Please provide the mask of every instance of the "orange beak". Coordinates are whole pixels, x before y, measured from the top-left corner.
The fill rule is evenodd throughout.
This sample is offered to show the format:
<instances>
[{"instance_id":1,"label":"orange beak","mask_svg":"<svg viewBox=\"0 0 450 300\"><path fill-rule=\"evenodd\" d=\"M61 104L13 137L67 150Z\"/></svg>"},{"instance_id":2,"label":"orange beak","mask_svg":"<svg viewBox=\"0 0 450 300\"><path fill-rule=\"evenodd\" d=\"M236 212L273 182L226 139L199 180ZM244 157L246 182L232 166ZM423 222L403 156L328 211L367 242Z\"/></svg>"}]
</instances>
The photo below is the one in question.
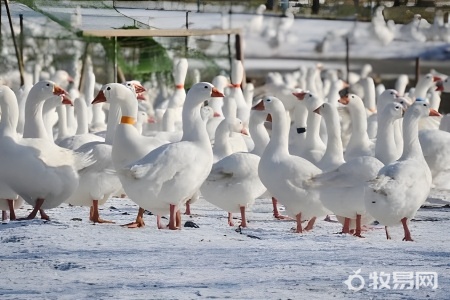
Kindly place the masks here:
<instances>
[{"instance_id":1,"label":"orange beak","mask_svg":"<svg viewBox=\"0 0 450 300\"><path fill-rule=\"evenodd\" d=\"M320 110L321 106L320 106L314 110L312 111L315 113L316 113L320 115Z\"/></svg>"},{"instance_id":2,"label":"orange beak","mask_svg":"<svg viewBox=\"0 0 450 300\"><path fill-rule=\"evenodd\" d=\"M430 109L429 116L441 116L441 114L437 111L433 109Z\"/></svg>"},{"instance_id":3,"label":"orange beak","mask_svg":"<svg viewBox=\"0 0 450 300\"><path fill-rule=\"evenodd\" d=\"M94 99L91 104L94 104L106 102L107 100L102 90L100 90L98 94Z\"/></svg>"},{"instance_id":4,"label":"orange beak","mask_svg":"<svg viewBox=\"0 0 450 300\"><path fill-rule=\"evenodd\" d=\"M59 96L68 95L68 93L62 88L57 85L54 85L53 90L53 94Z\"/></svg>"},{"instance_id":5,"label":"orange beak","mask_svg":"<svg viewBox=\"0 0 450 300\"><path fill-rule=\"evenodd\" d=\"M221 117L221 115L219 113L215 112L214 111L213 117Z\"/></svg>"},{"instance_id":6,"label":"orange beak","mask_svg":"<svg viewBox=\"0 0 450 300\"><path fill-rule=\"evenodd\" d=\"M439 81L443 80L441 78L437 76L433 76L433 82Z\"/></svg>"},{"instance_id":7,"label":"orange beak","mask_svg":"<svg viewBox=\"0 0 450 300\"><path fill-rule=\"evenodd\" d=\"M134 89L135 87L135 92L138 94L145 92L147 90L144 87L138 84L133 83Z\"/></svg>"},{"instance_id":8,"label":"orange beak","mask_svg":"<svg viewBox=\"0 0 450 300\"><path fill-rule=\"evenodd\" d=\"M265 110L264 101L261 100L258 104L252 107L252 110L260 111L264 111Z\"/></svg>"},{"instance_id":9,"label":"orange beak","mask_svg":"<svg viewBox=\"0 0 450 300\"><path fill-rule=\"evenodd\" d=\"M156 123L156 121L153 117L149 117L147 121L149 123Z\"/></svg>"},{"instance_id":10,"label":"orange beak","mask_svg":"<svg viewBox=\"0 0 450 300\"><path fill-rule=\"evenodd\" d=\"M137 100L141 100L142 101L146 100L146 99L142 93L138 93L137 96Z\"/></svg>"},{"instance_id":11,"label":"orange beak","mask_svg":"<svg viewBox=\"0 0 450 300\"><path fill-rule=\"evenodd\" d=\"M67 80L68 80L69 83L74 83L74 81L73 77L69 76Z\"/></svg>"},{"instance_id":12,"label":"orange beak","mask_svg":"<svg viewBox=\"0 0 450 300\"><path fill-rule=\"evenodd\" d=\"M341 97L338 101L340 103L344 105L348 105L349 101L349 100L348 96L343 96L345 97Z\"/></svg>"},{"instance_id":13,"label":"orange beak","mask_svg":"<svg viewBox=\"0 0 450 300\"><path fill-rule=\"evenodd\" d=\"M444 89L443 81L440 81L436 82L436 91L443 91Z\"/></svg>"},{"instance_id":14,"label":"orange beak","mask_svg":"<svg viewBox=\"0 0 450 300\"><path fill-rule=\"evenodd\" d=\"M246 128L244 128L241 130L241 134L246 135L248 136L249 134Z\"/></svg>"},{"instance_id":15,"label":"orange beak","mask_svg":"<svg viewBox=\"0 0 450 300\"><path fill-rule=\"evenodd\" d=\"M267 122L272 122L272 118L271 114L268 114L267 118L266 119Z\"/></svg>"},{"instance_id":16,"label":"orange beak","mask_svg":"<svg viewBox=\"0 0 450 300\"><path fill-rule=\"evenodd\" d=\"M224 97L224 94L220 92L217 88L214 87L212 88L211 97Z\"/></svg>"},{"instance_id":17,"label":"orange beak","mask_svg":"<svg viewBox=\"0 0 450 300\"><path fill-rule=\"evenodd\" d=\"M296 97L297 97L298 100L304 100L304 98L306 94L305 92L293 92L292 94Z\"/></svg>"},{"instance_id":18,"label":"orange beak","mask_svg":"<svg viewBox=\"0 0 450 300\"><path fill-rule=\"evenodd\" d=\"M62 98L62 104L67 105L73 106L73 104L72 100L65 95L63 95Z\"/></svg>"}]
</instances>

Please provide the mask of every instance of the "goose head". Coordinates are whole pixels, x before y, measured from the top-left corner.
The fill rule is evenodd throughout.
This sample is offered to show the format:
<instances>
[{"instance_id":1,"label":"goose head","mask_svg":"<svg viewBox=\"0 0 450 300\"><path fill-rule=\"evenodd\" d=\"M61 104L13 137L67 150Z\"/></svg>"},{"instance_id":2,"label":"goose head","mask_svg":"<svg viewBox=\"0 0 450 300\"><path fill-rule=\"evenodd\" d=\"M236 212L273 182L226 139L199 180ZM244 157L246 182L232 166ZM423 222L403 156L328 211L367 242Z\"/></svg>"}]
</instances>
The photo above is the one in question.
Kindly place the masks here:
<instances>
[{"instance_id":1,"label":"goose head","mask_svg":"<svg viewBox=\"0 0 450 300\"><path fill-rule=\"evenodd\" d=\"M384 121L388 120L392 120L393 121L402 118L406 109L403 105L398 102L393 102L388 104L383 108L382 114L384 117Z\"/></svg>"},{"instance_id":2,"label":"goose head","mask_svg":"<svg viewBox=\"0 0 450 300\"><path fill-rule=\"evenodd\" d=\"M420 78L419 78L418 82L416 86L416 90L418 88L426 90L431 87L437 82L442 80L441 78L430 73L429 73L424 76Z\"/></svg>"},{"instance_id":3,"label":"goose head","mask_svg":"<svg viewBox=\"0 0 450 300\"><path fill-rule=\"evenodd\" d=\"M145 96L142 94L147 91L146 90L139 81L135 80L130 80L132 81L127 81L124 83L123 84L133 91L135 93L138 100L146 100Z\"/></svg>"},{"instance_id":4,"label":"goose head","mask_svg":"<svg viewBox=\"0 0 450 300\"><path fill-rule=\"evenodd\" d=\"M336 109L332 104L328 103L322 103L314 109L313 108L313 112L323 116L328 115L329 115Z\"/></svg>"},{"instance_id":5,"label":"goose head","mask_svg":"<svg viewBox=\"0 0 450 300\"><path fill-rule=\"evenodd\" d=\"M132 87L117 83L110 83L105 85L104 85L92 102L94 104L105 102L110 102L112 103L117 102L118 104L125 103L132 101L136 101L136 94Z\"/></svg>"},{"instance_id":6,"label":"goose head","mask_svg":"<svg viewBox=\"0 0 450 300\"><path fill-rule=\"evenodd\" d=\"M229 118L231 119L226 119L226 122L230 133L240 133L244 135L248 135L248 131L247 130L244 126L243 122L238 118Z\"/></svg>"},{"instance_id":7,"label":"goose head","mask_svg":"<svg viewBox=\"0 0 450 300\"><path fill-rule=\"evenodd\" d=\"M40 81L34 85L31 89L29 93L29 98L27 99L33 99L37 102L41 102L54 96L61 96L64 98L69 99L68 97L68 93L54 82L53 81L43 80L44 81ZM70 100L70 104L72 103Z\"/></svg>"},{"instance_id":8,"label":"goose head","mask_svg":"<svg viewBox=\"0 0 450 300\"><path fill-rule=\"evenodd\" d=\"M201 109L201 116L204 121L208 121L209 119L213 118L215 113L214 112L213 108L210 106L203 106Z\"/></svg>"},{"instance_id":9,"label":"goose head","mask_svg":"<svg viewBox=\"0 0 450 300\"><path fill-rule=\"evenodd\" d=\"M430 104L425 100L421 98L417 98L415 102L411 105L407 111L406 110L405 116L406 118L406 115L410 115L414 116L418 118L423 118L429 116L441 116L440 113L430 107Z\"/></svg>"},{"instance_id":10,"label":"goose head","mask_svg":"<svg viewBox=\"0 0 450 300\"><path fill-rule=\"evenodd\" d=\"M314 94L312 93L307 92L301 97L305 104L308 111L313 112L314 112L316 108L320 107L324 102L323 100L322 100ZM301 100L300 98L297 99Z\"/></svg>"},{"instance_id":11,"label":"goose head","mask_svg":"<svg viewBox=\"0 0 450 300\"><path fill-rule=\"evenodd\" d=\"M358 96L350 93L351 94L347 94L341 95L341 98L337 101L340 103L345 106L353 105L357 101L361 101L362 103L362 99Z\"/></svg>"},{"instance_id":12,"label":"goose head","mask_svg":"<svg viewBox=\"0 0 450 300\"><path fill-rule=\"evenodd\" d=\"M224 97L224 94L221 92L210 83L206 82L201 82L194 84L189 90L187 94L187 95L185 104L195 105L199 105L203 103L205 101L212 97Z\"/></svg>"},{"instance_id":13,"label":"goose head","mask_svg":"<svg viewBox=\"0 0 450 300\"><path fill-rule=\"evenodd\" d=\"M271 96L266 96L268 97L264 97L262 101L252 108L254 110L260 111L264 111L271 115L278 112L282 112L286 110L285 109L283 103L278 98Z\"/></svg>"}]
</instances>

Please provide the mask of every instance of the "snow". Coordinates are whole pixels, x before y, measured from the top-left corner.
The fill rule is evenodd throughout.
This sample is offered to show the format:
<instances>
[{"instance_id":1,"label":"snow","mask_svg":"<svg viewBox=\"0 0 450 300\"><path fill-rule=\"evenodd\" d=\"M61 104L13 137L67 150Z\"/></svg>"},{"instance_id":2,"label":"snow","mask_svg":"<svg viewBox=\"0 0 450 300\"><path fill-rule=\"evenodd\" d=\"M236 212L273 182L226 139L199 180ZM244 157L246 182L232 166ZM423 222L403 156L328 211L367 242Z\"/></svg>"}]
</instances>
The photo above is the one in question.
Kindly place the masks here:
<instances>
[{"instance_id":1,"label":"snow","mask_svg":"<svg viewBox=\"0 0 450 300\"><path fill-rule=\"evenodd\" d=\"M363 239L335 233L340 230L340 224L319 220L312 232L297 234L290 232L295 221L273 219L270 199L258 199L248 215L250 222L249 227L239 232L227 225L226 213L201 199L192 206L193 217L183 216L183 223L189 220L195 222L200 228L184 228L178 231L156 229L156 216L145 215L146 227L138 229L123 228L118 225L133 221L138 207L128 199L111 198L100 212L103 218L113 220L118 224L93 224L88 221L88 208L63 205L48 212L52 220L15 221L0 225L1 237L0 268L5 277L0 283L1 299L28 299L32 298L59 299L195 299L199 298L234 299L369 299L445 299L450 289L448 235L450 228L449 207L433 206L421 209L410 225L415 242L402 242L403 232L400 226L391 229L392 240L385 240L384 227L372 224ZM438 288L424 287L417 289L376 290L368 286L370 272L416 272L421 271L438 272ZM366 283L365 288L357 292L349 290L343 282L359 268ZM18 216L24 216L31 207L27 206L17 211Z\"/></svg>"},{"instance_id":2,"label":"snow","mask_svg":"<svg viewBox=\"0 0 450 300\"><path fill-rule=\"evenodd\" d=\"M393 240L385 240L384 226L372 224L362 239L347 235L335 234L341 229L339 224L318 220L314 231L302 234L293 234L290 229L295 226L294 221L282 221L273 219L271 199L258 199L248 214L249 227L241 230L227 225L226 213L201 199L192 206L193 217L183 216L183 223L189 220L198 224L199 228L183 228L179 231L157 230L155 215L145 215L146 227L138 229L123 228L118 225L133 221L138 207L128 199L111 198L101 210L101 216L118 223L95 225L88 221L89 208L63 206L47 211L52 220L14 221L0 225L0 266L3 276L0 286L0 299L107 299L195 299L199 298L236 299L424 299L447 299L450 285L449 239L450 223L448 192L436 191L429 200L434 205L420 209L410 225L414 242L402 242L403 232L400 226L390 229ZM337 59L344 55L344 46L339 36L354 27L353 22L298 19L286 35L281 47L270 48L265 40L256 35L245 35L246 69L293 68L300 64L295 60L299 53L318 59L332 58ZM378 290L369 287L370 273L417 272L438 272L438 289L431 288ZM409 45L405 42L396 41L384 48L361 38L351 49L352 58L383 58L395 56L410 57L417 52L440 45L439 43ZM182 29L185 12L155 12L119 9L120 13L131 15L134 19L159 28L171 26ZM82 9L84 28L117 27L134 24L131 19L125 18L116 12L111 16L107 10ZM19 13L25 13L25 23L38 24L53 29L59 26L20 4L12 3L11 8L15 21ZM229 18L222 19L219 14L199 14L191 13L192 28L220 27ZM331 51L320 54L311 51L334 28L338 28ZM365 288L356 292L348 289L344 281L358 270L366 282ZM54 7L52 13L68 21L76 8ZM248 15L231 15L232 26L247 26L250 20ZM19 216L26 216L31 207L27 205L15 213ZM250 56L264 59L264 63L246 58ZM288 58L293 60L275 60L272 56ZM3 6L3 27L7 25ZM44 7L46 12L52 12L51 7ZM365 27L367 23L357 26Z\"/></svg>"}]
</instances>

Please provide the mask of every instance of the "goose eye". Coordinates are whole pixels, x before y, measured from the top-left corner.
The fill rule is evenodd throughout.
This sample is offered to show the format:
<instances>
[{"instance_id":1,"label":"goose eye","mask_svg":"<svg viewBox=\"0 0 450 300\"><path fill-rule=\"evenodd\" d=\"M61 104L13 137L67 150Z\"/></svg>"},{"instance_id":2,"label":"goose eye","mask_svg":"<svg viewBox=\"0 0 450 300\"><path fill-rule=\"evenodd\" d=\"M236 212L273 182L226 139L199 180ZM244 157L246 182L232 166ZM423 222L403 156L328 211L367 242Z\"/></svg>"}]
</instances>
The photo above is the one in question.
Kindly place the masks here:
<instances>
[{"instance_id":1,"label":"goose eye","mask_svg":"<svg viewBox=\"0 0 450 300\"><path fill-rule=\"evenodd\" d=\"M426 107L427 105L428 104L424 104L422 105Z\"/></svg>"},{"instance_id":2,"label":"goose eye","mask_svg":"<svg viewBox=\"0 0 450 300\"><path fill-rule=\"evenodd\" d=\"M326 106L323 104L322 107L323 108Z\"/></svg>"},{"instance_id":3,"label":"goose eye","mask_svg":"<svg viewBox=\"0 0 450 300\"><path fill-rule=\"evenodd\" d=\"M209 86L204 86L205 89L209 88L207 87Z\"/></svg>"},{"instance_id":4,"label":"goose eye","mask_svg":"<svg viewBox=\"0 0 450 300\"><path fill-rule=\"evenodd\" d=\"M266 102L271 102L272 101L269 97L268 99L267 97Z\"/></svg>"},{"instance_id":5,"label":"goose eye","mask_svg":"<svg viewBox=\"0 0 450 300\"><path fill-rule=\"evenodd\" d=\"M389 93L392 95L394 95L394 92Z\"/></svg>"},{"instance_id":6,"label":"goose eye","mask_svg":"<svg viewBox=\"0 0 450 300\"><path fill-rule=\"evenodd\" d=\"M111 87L107 87L106 90L111 90Z\"/></svg>"},{"instance_id":7,"label":"goose eye","mask_svg":"<svg viewBox=\"0 0 450 300\"><path fill-rule=\"evenodd\" d=\"M309 93L309 97L312 97L311 93L310 95Z\"/></svg>"},{"instance_id":8,"label":"goose eye","mask_svg":"<svg viewBox=\"0 0 450 300\"><path fill-rule=\"evenodd\" d=\"M50 83L48 83L45 85L49 87L50 85Z\"/></svg>"},{"instance_id":9,"label":"goose eye","mask_svg":"<svg viewBox=\"0 0 450 300\"><path fill-rule=\"evenodd\" d=\"M351 97L352 98L354 98L353 94Z\"/></svg>"}]
</instances>

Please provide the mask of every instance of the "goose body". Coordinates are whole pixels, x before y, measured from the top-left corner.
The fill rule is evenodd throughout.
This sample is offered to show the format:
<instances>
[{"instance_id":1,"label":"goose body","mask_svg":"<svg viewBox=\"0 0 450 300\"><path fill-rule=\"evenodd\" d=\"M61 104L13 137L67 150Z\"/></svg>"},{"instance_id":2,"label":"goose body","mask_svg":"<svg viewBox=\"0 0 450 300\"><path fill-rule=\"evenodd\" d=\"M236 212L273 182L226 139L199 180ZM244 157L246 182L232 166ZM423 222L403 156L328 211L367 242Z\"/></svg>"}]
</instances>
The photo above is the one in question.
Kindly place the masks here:
<instances>
[{"instance_id":1,"label":"goose body","mask_svg":"<svg viewBox=\"0 0 450 300\"><path fill-rule=\"evenodd\" d=\"M283 204L285 205L287 211L291 216L295 216L297 220L297 227L296 232L302 232L301 221L309 219L313 222L304 230L311 229L316 216L326 215L327 211L322 205L317 193L307 190L304 183L313 176L320 174L321 170L308 161L300 157L290 155L288 149L288 125L284 107L281 101L274 97L267 97L263 99L264 106L264 110L272 115L272 134L271 139L262 156L259 165L258 172L261 180L271 194Z\"/></svg>"},{"instance_id":2,"label":"goose body","mask_svg":"<svg viewBox=\"0 0 450 300\"><path fill-rule=\"evenodd\" d=\"M430 191L432 180L431 172L423 156L423 152L418 139L418 127L419 119L431 115L436 114L435 111L431 110L425 101L416 101L406 112L404 117L403 124L404 147L402 155L399 160L387 165L380 170L376 178L370 181L365 194L366 210L381 223L387 226L395 225L402 223L405 233L404 240L412 240L407 224L408 219L413 218L419 208L425 201Z\"/></svg>"},{"instance_id":3,"label":"goose body","mask_svg":"<svg viewBox=\"0 0 450 300\"><path fill-rule=\"evenodd\" d=\"M214 96L224 96L209 83L202 82L196 84L189 90L183 110L183 137L180 142L167 144L157 148L149 153L141 159L126 166L118 171L125 190L132 200L144 208L161 215L170 213L169 229L176 229L175 210L187 201L195 194L210 172L213 161L213 155L205 125L200 115L200 105L208 98Z\"/></svg>"},{"instance_id":4,"label":"goose body","mask_svg":"<svg viewBox=\"0 0 450 300\"><path fill-rule=\"evenodd\" d=\"M48 209L56 207L66 200L75 190L78 185L78 171L92 163L87 155L77 155L72 151L56 146L51 140L34 138L20 139L15 132L15 126L17 125L18 113L17 101L13 92L9 88L2 86L2 111L6 124L5 135L1 138L0 153L0 165L8 170L8 174L2 174L2 182L36 209L27 217L33 219L39 209ZM60 94L65 92L50 81L38 82L33 88L42 90L41 101L50 97L53 93Z\"/></svg>"}]
</instances>

